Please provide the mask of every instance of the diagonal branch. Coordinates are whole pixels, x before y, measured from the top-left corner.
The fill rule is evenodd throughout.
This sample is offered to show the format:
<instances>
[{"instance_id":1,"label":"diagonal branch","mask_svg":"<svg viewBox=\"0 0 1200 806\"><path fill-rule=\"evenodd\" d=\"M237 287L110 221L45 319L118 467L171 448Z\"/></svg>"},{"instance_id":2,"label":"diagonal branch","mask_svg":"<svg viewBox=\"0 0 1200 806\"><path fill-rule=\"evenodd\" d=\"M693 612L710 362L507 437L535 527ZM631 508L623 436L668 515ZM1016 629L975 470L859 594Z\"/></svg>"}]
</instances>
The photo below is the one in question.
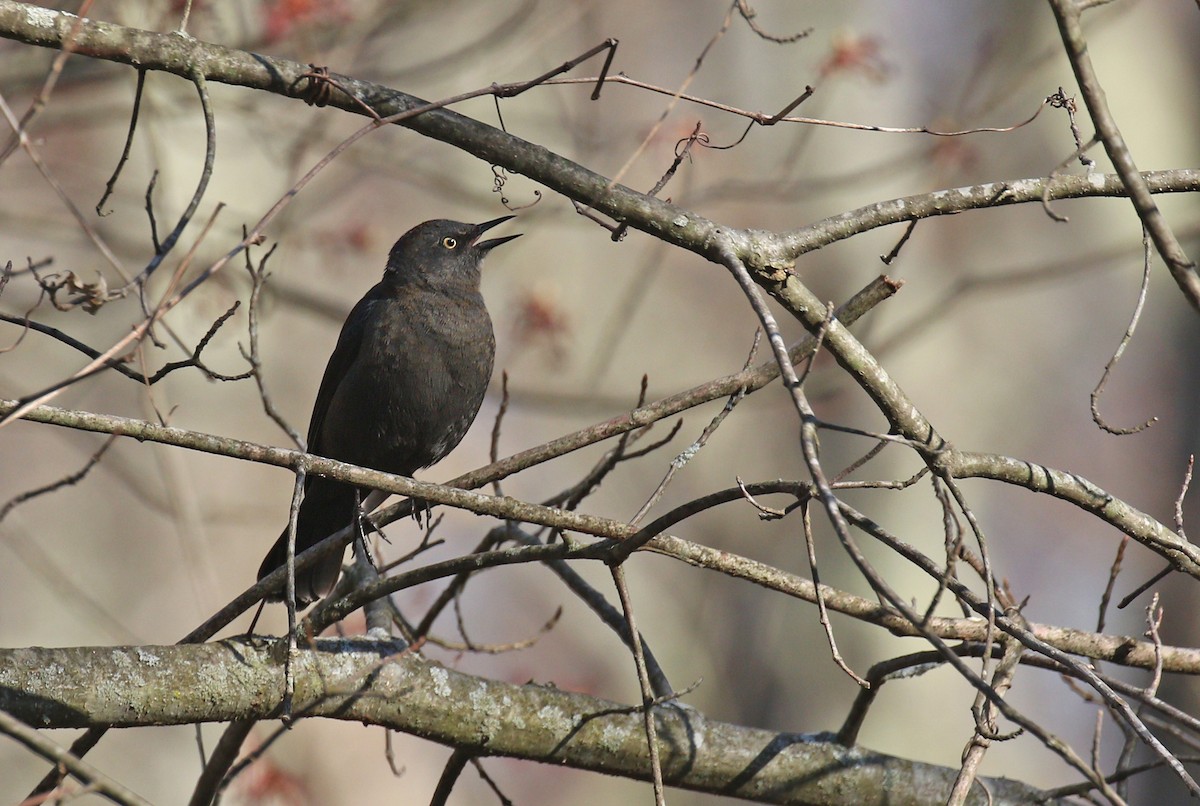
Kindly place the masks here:
<instances>
[{"instance_id":1,"label":"diagonal branch","mask_svg":"<svg viewBox=\"0 0 1200 806\"><path fill-rule=\"evenodd\" d=\"M36 730L4 710L0 710L0 733L9 737L44 759L55 763L81 782L90 790L121 806L151 806L151 802L133 792L92 765L84 761L45 737ZM70 797L63 797L60 802L68 801Z\"/></svg>"},{"instance_id":2,"label":"diagonal branch","mask_svg":"<svg viewBox=\"0 0 1200 806\"><path fill-rule=\"evenodd\" d=\"M1189 259L1152 197L1152 191L1145 178L1139 173L1133 157L1109 108L1105 94L1088 53L1088 44L1081 25L1081 4L1075 0L1050 0L1065 49L1096 130L1116 170L1137 213L1185 298L1194 308L1200 311L1200 276L1195 262Z\"/></svg>"},{"instance_id":3,"label":"diagonal branch","mask_svg":"<svg viewBox=\"0 0 1200 806\"><path fill-rule=\"evenodd\" d=\"M811 333L824 332L824 346L880 409L895 433L922 447L925 460L935 472L957 478L976 477L1001 481L1064 500L1090 512L1161 555L1187 574L1200 579L1200 549L1170 530L1166 525L1139 511L1079 475L1004 456L959 451L942 438L915 403L860 341L836 319L827 323L826 306L786 267L767 268L757 279L775 299L784 304ZM753 239L747 237L744 243L729 245L730 254L753 253Z\"/></svg>"},{"instance_id":4,"label":"diagonal branch","mask_svg":"<svg viewBox=\"0 0 1200 806\"><path fill-rule=\"evenodd\" d=\"M28 420L106 433L289 468L307 465L309 470L362 486L377 486L420 498L506 519L546 520L547 525L612 539L628 539L636 532L626 522L530 504L509 498L481 495L452 487L393 476L293 451L121 417L41 407L29 413ZM646 527L659 535L646 544L650 550L815 603L816 591L809 581L760 562L663 534L673 522L668 515ZM1045 625L1030 625L1030 631L1042 641L1068 652L1139 668L1154 668L1156 648L1147 641ZM828 608L884 627L898 635L916 635L898 615L874 602L825 587ZM934 619L927 623L936 634L955 640L983 640L982 623L971 619ZM1161 647L1163 671L1200 675L1200 650L1182 647ZM204 628L193 632L188 641L207 640L258 599L241 596L236 607L225 609ZM484 485L504 460L450 482L461 485L468 477L476 485ZM736 486L717 495L729 502L743 500L744 490ZM601 546L580 552L599 559L607 555L605 548ZM758 485L746 485L756 493L780 491L774 483L759 491ZM419 582L440 576L421 568ZM1065 484L1069 475L1053 470L1059 483ZM457 559L467 564L479 561L480 555ZM532 552L531 559L555 558L552 551L544 557ZM14 404L0 401L0 414ZM464 568L454 567L446 573L457 574ZM1131 508L1136 517L1153 520ZM412 580L396 587L416 584ZM374 584L386 585L390 578Z\"/></svg>"},{"instance_id":5,"label":"diagonal branch","mask_svg":"<svg viewBox=\"0 0 1200 806\"><path fill-rule=\"evenodd\" d=\"M526 177L633 228L719 263L718 240L728 235L752 273L764 265L781 266L814 249L878 227L921 218L1018 203L1041 203L1045 200L1129 195L1119 176L1101 175L1022 179L940 191L880 203L814 223L781 236L756 230L751 245L749 232L726 227L676 205L633 190L549 150L443 107L398 122L403 126ZM43 47L62 48L68 41L78 54L125 64L146 70L165 71L192 81L197 74L209 80L301 99L311 66L166 33L141 30L5 0L0 0L0 36ZM393 88L330 72L342 92L332 92L327 105L368 117L367 108L383 118L430 105L424 100ZM1143 175L1150 193L1200 191L1200 169L1149 172ZM501 95L518 85L497 85L462 96Z\"/></svg>"}]
</instances>

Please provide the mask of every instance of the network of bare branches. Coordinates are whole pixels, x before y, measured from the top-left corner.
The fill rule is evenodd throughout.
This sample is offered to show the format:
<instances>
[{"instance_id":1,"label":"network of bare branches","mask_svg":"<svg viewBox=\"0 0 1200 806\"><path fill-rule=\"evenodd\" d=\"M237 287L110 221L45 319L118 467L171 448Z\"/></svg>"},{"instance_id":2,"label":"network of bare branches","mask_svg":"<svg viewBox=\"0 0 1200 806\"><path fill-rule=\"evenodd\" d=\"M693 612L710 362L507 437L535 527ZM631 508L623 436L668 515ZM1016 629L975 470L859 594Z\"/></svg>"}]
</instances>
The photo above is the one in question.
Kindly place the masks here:
<instances>
[{"instance_id":1,"label":"network of bare branches","mask_svg":"<svg viewBox=\"0 0 1200 806\"><path fill-rule=\"evenodd\" d=\"M1185 533L1196 384L1191 377L1200 295L1195 218L1200 171L1134 134L1096 65L1095 35L1139 38L1137 14L1163 25L1173 12L1070 0L1047 0L1056 22L1010 8L1002 31L978 20L982 42L942 41L923 11L883 11L870 30L837 24L845 11L749 2L669 3L639 19L626 5L450 3L441 13L388 3L158 3L137 13L82 3L68 11L0 0L0 57L14 67L0 87L0 178L9 193L0 285L2 474L0 605L27 623L0 630L1 759L0 796L36 805L91 793L114 803L361 802L404 794L412 802L575 802L606 772L658 805L686 790L761 803L1126 803L1199 794L1200 703L1177 682L1200 674L1200 638L1181 617L1200 577L1200 552ZM505 365L477 427L436 484L310 455L297 427L338 323L399 228L488 206L519 212L527 237L485 277ZM399 497L248 588L255 561L285 519L287 477L293 535L305 479L316 474ZM144 775L84 758L112 728L193 725L200 753L157 795ZM321 730L337 719L383 727L384 745L344 749L405 782L349 785ZM350 545L355 556L333 592L307 613L296 612L292 574ZM549 778L525 784L495 757L580 769L588 784ZM279 588L292 592L282 637L270 612L260 633L254 607ZM286 747L314 735L324 762L288 772ZM922 68L922 47L957 50L958 71ZM1196 110L1179 99L1156 109L1160 129ZM172 646L141 638L201 622ZM66 749L42 729L86 728Z\"/></svg>"}]
</instances>

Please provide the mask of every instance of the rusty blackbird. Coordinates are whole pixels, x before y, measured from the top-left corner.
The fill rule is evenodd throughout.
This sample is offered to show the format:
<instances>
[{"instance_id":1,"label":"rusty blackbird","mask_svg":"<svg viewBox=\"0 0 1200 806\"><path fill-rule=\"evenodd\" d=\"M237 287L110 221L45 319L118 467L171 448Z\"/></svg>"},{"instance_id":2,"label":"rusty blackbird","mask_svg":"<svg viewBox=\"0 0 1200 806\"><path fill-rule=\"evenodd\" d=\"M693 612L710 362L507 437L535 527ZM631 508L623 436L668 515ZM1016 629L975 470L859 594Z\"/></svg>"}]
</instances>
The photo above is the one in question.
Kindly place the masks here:
<instances>
[{"instance_id":1,"label":"rusty blackbird","mask_svg":"<svg viewBox=\"0 0 1200 806\"><path fill-rule=\"evenodd\" d=\"M480 264L489 251L519 235L480 241L481 234L514 217L506 216L475 225L445 220L426 221L410 230L391 248L383 278L356 304L346 320L319 387L308 432L308 451L318 455L408 477L443 458L459 443L477 415L493 370L495 344L492 324L480 291ZM296 555L354 522L362 499L367 510L387 496L378 493L365 499L367 490L313 475L307 477L296 530ZM307 605L329 592L339 576L343 552L332 552L296 577L296 604ZM286 563L287 535L286 528L260 565L259 580ZM282 600L282 587L268 598Z\"/></svg>"}]
</instances>

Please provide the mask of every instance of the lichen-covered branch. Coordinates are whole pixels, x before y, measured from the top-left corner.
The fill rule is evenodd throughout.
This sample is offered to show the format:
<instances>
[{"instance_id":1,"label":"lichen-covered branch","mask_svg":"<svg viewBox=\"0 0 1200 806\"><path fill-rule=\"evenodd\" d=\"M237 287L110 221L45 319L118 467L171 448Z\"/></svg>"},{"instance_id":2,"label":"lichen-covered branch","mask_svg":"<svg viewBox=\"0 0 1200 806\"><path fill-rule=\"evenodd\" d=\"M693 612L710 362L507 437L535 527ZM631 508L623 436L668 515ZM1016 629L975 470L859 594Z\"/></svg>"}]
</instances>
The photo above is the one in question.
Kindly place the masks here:
<instances>
[{"instance_id":1,"label":"lichen-covered branch","mask_svg":"<svg viewBox=\"0 0 1200 806\"><path fill-rule=\"evenodd\" d=\"M460 673L406 651L403 645L361 640L323 640L295 655L294 717L322 717L378 725L485 755L512 757L647 780L648 754L639 709L546 685L515 685ZM42 727L151 726L277 717L283 690L282 658L286 642L231 640L201 645L0 650L0 709ZM856 804L881 802L918 805L943 800L957 771L837 744L829 735L779 733L715 721L686 706L671 704L655 707L663 775L671 786L775 804ZM1005 779L981 779L967 803L1019 804L1033 801L1040 791Z\"/></svg>"}]
</instances>

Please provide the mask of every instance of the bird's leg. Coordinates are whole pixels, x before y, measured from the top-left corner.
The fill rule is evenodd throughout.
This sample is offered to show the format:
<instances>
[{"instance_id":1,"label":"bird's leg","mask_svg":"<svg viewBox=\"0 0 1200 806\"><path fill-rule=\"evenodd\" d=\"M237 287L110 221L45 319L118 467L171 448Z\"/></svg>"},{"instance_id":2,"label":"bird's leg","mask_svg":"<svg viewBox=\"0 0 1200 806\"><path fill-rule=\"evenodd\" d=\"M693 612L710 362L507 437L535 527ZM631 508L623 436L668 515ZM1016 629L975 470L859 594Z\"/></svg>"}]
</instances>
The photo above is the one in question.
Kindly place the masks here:
<instances>
[{"instance_id":1,"label":"bird's leg","mask_svg":"<svg viewBox=\"0 0 1200 806\"><path fill-rule=\"evenodd\" d=\"M362 490L356 488L355 517L356 538L354 542L354 566L353 577L357 586L371 583L380 577L380 570L367 545L367 536L369 530L383 534L368 516L369 509L377 505L376 493L371 493L365 501L361 499ZM366 620L368 635L378 638L390 640L392 635L391 627L392 619L389 598L385 596L366 603L363 608Z\"/></svg>"},{"instance_id":2,"label":"bird's leg","mask_svg":"<svg viewBox=\"0 0 1200 806\"><path fill-rule=\"evenodd\" d=\"M372 490L362 499L358 509L360 521L360 533L367 531L374 532L385 542L390 544L390 540L380 527L367 517L371 513L375 510L389 497L389 493L377 490Z\"/></svg>"},{"instance_id":3,"label":"bird's leg","mask_svg":"<svg viewBox=\"0 0 1200 806\"><path fill-rule=\"evenodd\" d=\"M386 540L382 531L372 522L368 516L369 511L379 504L375 492L370 493L364 500L361 489L355 488L355 526L356 530L355 551L356 555L360 552L365 561L378 573L378 566L372 556L367 543L368 531L377 533Z\"/></svg>"},{"instance_id":4,"label":"bird's leg","mask_svg":"<svg viewBox=\"0 0 1200 806\"><path fill-rule=\"evenodd\" d=\"M252 639L254 634L254 630L260 617L264 610L267 603L265 599L259 601L257 608L245 635L246 639Z\"/></svg>"}]
</instances>

